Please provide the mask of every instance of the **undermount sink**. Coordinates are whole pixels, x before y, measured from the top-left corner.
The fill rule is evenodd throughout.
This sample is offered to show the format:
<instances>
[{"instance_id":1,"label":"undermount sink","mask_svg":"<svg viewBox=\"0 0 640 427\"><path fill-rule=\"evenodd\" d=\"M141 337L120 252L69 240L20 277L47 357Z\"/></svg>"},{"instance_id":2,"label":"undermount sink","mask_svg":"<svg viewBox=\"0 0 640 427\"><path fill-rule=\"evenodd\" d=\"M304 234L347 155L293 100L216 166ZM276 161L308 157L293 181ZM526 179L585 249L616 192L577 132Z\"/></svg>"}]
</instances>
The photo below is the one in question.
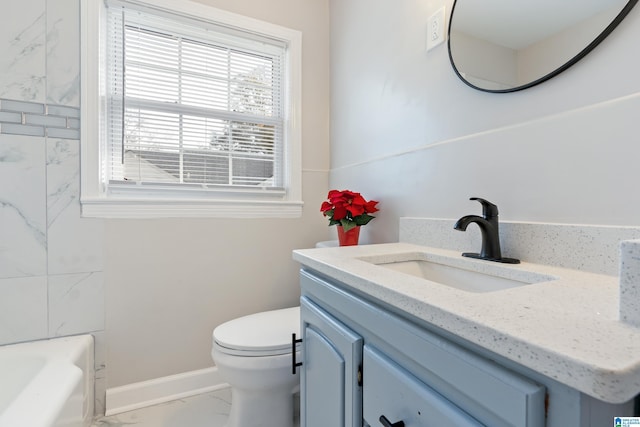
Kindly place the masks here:
<instances>
[{"instance_id":1,"label":"undermount sink","mask_svg":"<svg viewBox=\"0 0 640 427\"><path fill-rule=\"evenodd\" d=\"M444 285L466 291L479 293L496 291L519 287L549 281L557 278L541 274L526 272L519 277L509 277L476 271L432 261L416 259L390 262L372 262L378 266L438 283Z\"/></svg>"}]
</instances>

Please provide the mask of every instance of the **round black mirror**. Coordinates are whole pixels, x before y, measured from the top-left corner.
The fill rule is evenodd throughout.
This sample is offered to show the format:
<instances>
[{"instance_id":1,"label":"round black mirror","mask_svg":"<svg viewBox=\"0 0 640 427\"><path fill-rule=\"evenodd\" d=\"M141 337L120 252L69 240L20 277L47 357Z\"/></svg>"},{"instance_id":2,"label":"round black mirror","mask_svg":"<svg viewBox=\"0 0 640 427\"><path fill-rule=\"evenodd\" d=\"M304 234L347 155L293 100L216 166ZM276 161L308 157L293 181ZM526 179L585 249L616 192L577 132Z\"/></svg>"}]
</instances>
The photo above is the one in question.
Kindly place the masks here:
<instances>
[{"instance_id":1,"label":"round black mirror","mask_svg":"<svg viewBox=\"0 0 640 427\"><path fill-rule=\"evenodd\" d=\"M515 2L508 0L455 0L451 13L448 32L448 50L451 63L457 75L468 85L479 90L498 93L518 91L542 83L572 66L598 45L624 18L639 0L540 0L532 2Z\"/></svg>"}]
</instances>

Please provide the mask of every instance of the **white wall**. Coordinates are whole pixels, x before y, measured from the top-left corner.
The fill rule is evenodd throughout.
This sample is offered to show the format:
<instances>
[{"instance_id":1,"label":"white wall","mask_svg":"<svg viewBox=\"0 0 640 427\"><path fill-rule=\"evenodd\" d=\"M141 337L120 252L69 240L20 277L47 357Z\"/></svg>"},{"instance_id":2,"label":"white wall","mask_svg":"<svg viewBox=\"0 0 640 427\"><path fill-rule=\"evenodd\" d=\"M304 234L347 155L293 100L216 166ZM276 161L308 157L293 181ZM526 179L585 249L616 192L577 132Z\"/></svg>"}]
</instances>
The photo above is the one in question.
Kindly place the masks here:
<instances>
[{"instance_id":1,"label":"white wall","mask_svg":"<svg viewBox=\"0 0 640 427\"><path fill-rule=\"evenodd\" d=\"M348 188L380 201L378 218L365 227L362 240L378 242L398 240L398 218L402 216L457 218L465 214L480 213L480 205L467 199L472 195L486 198L499 205L501 218L511 220L588 224L640 225L640 193L637 189L640 148L637 123L640 106L640 81L637 77L640 58L634 54L640 34L640 9L636 8L606 40L574 67L546 83L527 90L510 94L491 94L473 90L457 79L450 66L445 43L427 53L425 48L426 18L442 5L442 1L408 0L393 2L382 0L332 0L331 5L331 187ZM446 1L447 12L451 10L452 1Z\"/></svg>"},{"instance_id":2,"label":"white wall","mask_svg":"<svg viewBox=\"0 0 640 427\"><path fill-rule=\"evenodd\" d=\"M251 0L198 0L202 3L303 31L303 102L302 109L304 217L294 220L226 220L214 219L106 220L105 245L108 388L116 386L211 366L211 333L215 326L227 320L254 312L297 305L299 297L298 266L291 258L292 249L313 246L316 241L327 240L329 236L327 224L318 209L328 190L329 140L329 0L273 0L266 2Z\"/></svg>"}]
</instances>

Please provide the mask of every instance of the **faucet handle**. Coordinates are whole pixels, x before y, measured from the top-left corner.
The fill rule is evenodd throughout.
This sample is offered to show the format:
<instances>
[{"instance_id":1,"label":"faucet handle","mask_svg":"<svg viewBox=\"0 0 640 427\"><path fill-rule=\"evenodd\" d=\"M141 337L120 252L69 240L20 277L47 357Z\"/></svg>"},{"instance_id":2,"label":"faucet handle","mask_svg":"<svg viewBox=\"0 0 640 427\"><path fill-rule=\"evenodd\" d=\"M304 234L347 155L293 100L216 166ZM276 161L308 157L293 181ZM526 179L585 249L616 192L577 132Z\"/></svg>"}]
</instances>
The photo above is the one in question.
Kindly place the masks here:
<instances>
[{"instance_id":1,"label":"faucet handle","mask_svg":"<svg viewBox=\"0 0 640 427\"><path fill-rule=\"evenodd\" d=\"M472 200L477 201L481 203L483 208L483 217L486 219L490 219L498 216L498 207L494 204L482 198L475 197L471 197L470 200Z\"/></svg>"}]
</instances>

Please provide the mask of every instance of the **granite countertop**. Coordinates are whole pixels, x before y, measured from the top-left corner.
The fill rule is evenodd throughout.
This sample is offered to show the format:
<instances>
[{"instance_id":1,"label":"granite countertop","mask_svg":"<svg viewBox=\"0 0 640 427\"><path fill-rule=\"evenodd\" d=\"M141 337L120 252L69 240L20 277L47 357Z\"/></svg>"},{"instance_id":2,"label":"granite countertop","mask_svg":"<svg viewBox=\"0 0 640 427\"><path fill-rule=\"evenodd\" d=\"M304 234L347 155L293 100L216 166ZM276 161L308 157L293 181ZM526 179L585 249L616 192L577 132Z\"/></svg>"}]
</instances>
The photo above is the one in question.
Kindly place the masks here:
<instances>
[{"instance_id":1,"label":"granite countertop","mask_svg":"<svg viewBox=\"0 0 640 427\"><path fill-rule=\"evenodd\" d=\"M304 266L322 273L393 307L593 397L611 403L623 403L635 397L640 391L640 329L618 321L618 277L524 262L515 266L460 257L460 252L405 243L392 243L331 248L294 250L293 258ZM543 282L497 291L480 293L464 291L375 265L379 263L414 259L417 254L476 271L527 280L546 278Z\"/></svg>"}]
</instances>

